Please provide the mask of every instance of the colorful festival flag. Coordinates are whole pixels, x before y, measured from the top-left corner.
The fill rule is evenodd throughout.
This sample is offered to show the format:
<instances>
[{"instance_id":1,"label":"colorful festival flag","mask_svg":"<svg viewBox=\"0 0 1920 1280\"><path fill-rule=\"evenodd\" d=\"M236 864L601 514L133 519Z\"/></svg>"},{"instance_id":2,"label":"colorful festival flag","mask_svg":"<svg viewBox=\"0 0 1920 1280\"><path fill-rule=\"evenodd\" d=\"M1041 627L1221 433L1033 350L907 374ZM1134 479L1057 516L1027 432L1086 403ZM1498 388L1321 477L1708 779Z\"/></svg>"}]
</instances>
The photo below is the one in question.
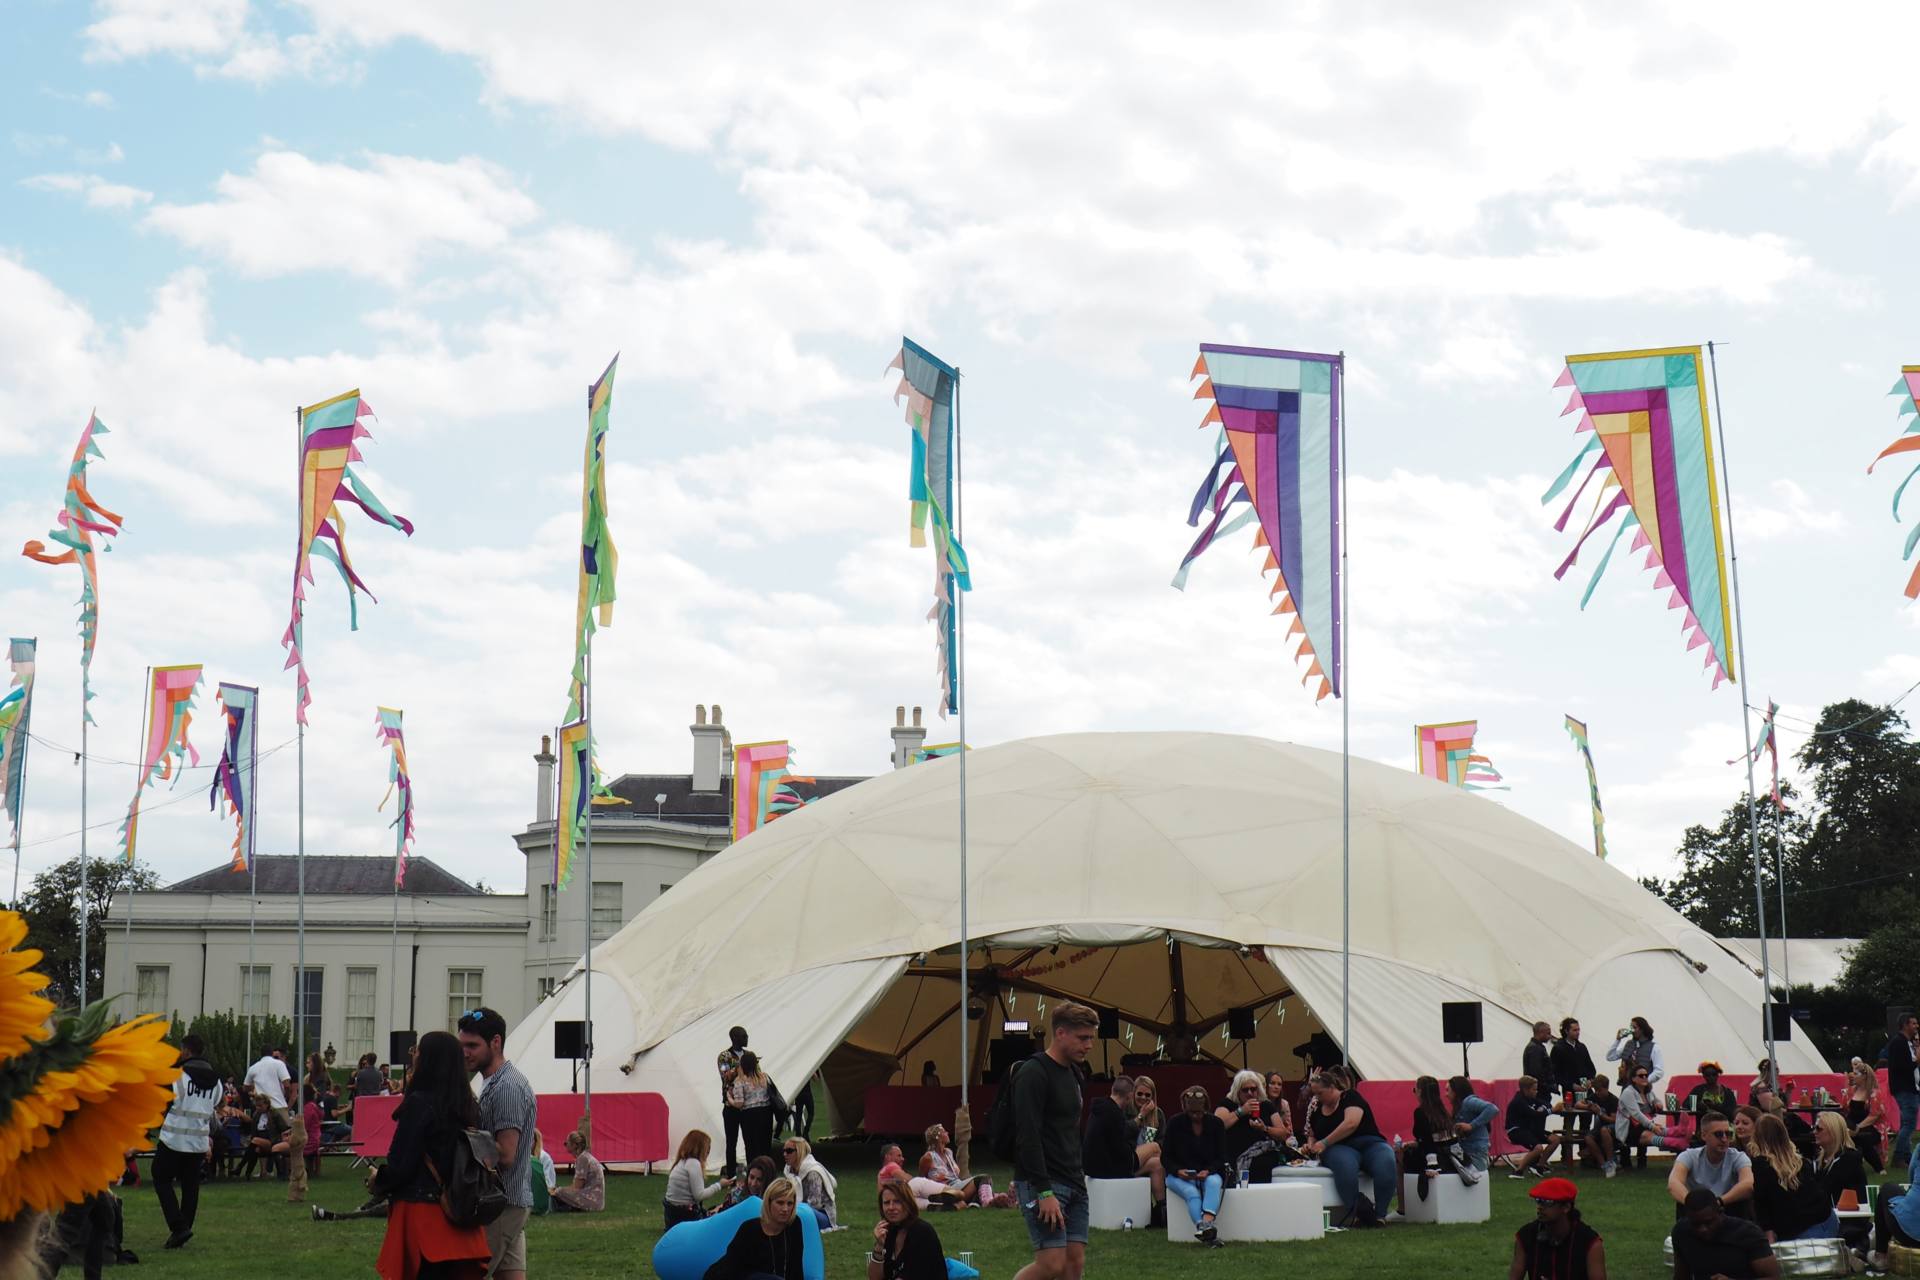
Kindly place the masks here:
<instances>
[{"instance_id":1,"label":"colorful festival flag","mask_svg":"<svg viewBox=\"0 0 1920 1280\"><path fill-rule=\"evenodd\" d=\"M1584 760L1589 783L1596 856L1603 860L1607 859L1606 851L1603 814L1595 767L1586 724L1568 714L1565 718L1565 727Z\"/></svg>"},{"instance_id":2,"label":"colorful festival flag","mask_svg":"<svg viewBox=\"0 0 1920 1280\"><path fill-rule=\"evenodd\" d=\"M1212 466L1191 502L1188 524L1198 527L1204 513L1212 516L1183 559L1172 585L1183 590L1191 563L1220 537L1253 522L1258 524L1253 546L1268 551L1262 573L1273 572L1274 615L1293 614L1288 638L1301 637L1294 656L1309 660L1302 684L1319 679L1316 699L1342 695L1339 426L1343 356L1202 343L1191 376L1204 378L1193 397L1214 401L1200 425L1219 425ZM1231 507L1245 501L1248 509L1228 520Z\"/></svg>"},{"instance_id":3,"label":"colorful festival flag","mask_svg":"<svg viewBox=\"0 0 1920 1280\"><path fill-rule=\"evenodd\" d=\"M1669 608L1682 610L1688 650L1705 647L1704 667L1713 672L1713 687L1736 680L1728 641L1731 629L1712 436L1699 346L1570 356L1556 387L1573 388L1563 415L1579 412L1578 433L1592 433L1542 497L1543 505L1559 495L1584 466L1586 471L1554 528L1563 531L1593 476L1606 471L1582 534L1553 576L1562 579L1589 538L1624 511L1581 599L1583 610L1624 533L1635 530L1630 552L1646 550L1644 567L1655 572L1654 589L1670 591Z\"/></svg>"},{"instance_id":4,"label":"colorful festival flag","mask_svg":"<svg viewBox=\"0 0 1920 1280\"><path fill-rule=\"evenodd\" d=\"M235 820L236 828L231 869L241 873L251 868L255 849L258 743L257 723L258 689L222 681L216 689L224 726L222 753L209 794L210 809L222 803Z\"/></svg>"},{"instance_id":5,"label":"colorful festival flag","mask_svg":"<svg viewBox=\"0 0 1920 1280\"><path fill-rule=\"evenodd\" d=\"M1487 756L1473 750L1478 721L1470 721L1415 725L1416 770L1425 776L1471 791L1509 789Z\"/></svg>"},{"instance_id":6,"label":"colorful festival flag","mask_svg":"<svg viewBox=\"0 0 1920 1280\"><path fill-rule=\"evenodd\" d=\"M353 471L350 464L364 461L356 442L372 437L361 421L374 413L356 389L300 410L299 525L290 622L281 642L289 652L285 668L297 670L296 720L305 725L311 698L302 650L305 585L314 582L311 557L318 556L333 563L349 590L350 629L357 630L357 591L377 599L356 572L346 547L338 502L345 501L360 507L370 517L411 537L415 527L405 518L391 513Z\"/></svg>"},{"instance_id":7,"label":"colorful festival flag","mask_svg":"<svg viewBox=\"0 0 1920 1280\"><path fill-rule=\"evenodd\" d=\"M24 770L29 738L35 671L36 639L15 637L9 643L9 658L12 675L10 688L0 700L0 796L12 828L12 839L18 841L24 795Z\"/></svg>"},{"instance_id":8,"label":"colorful festival flag","mask_svg":"<svg viewBox=\"0 0 1920 1280\"><path fill-rule=\"evenodd\" d=\"M901 349L887 369L902 372L895 393L896 405L905 398L905 420L913 430L909 486L910 508L910 546L927 546L930 528L935 557L934 605L927 616L936 626L941 717L958 710L959 690L956 592L971 590L969 562L950 520L956 494L953 460L956 425L954 412L959 372L904 335Z\"/></svg>"},{"instance_id":9,"label":"colorful festival flag","mask_svg":"<svg viewBox=\"0 0 1920 1280\"><path fill-rule=\"evenodd\" d=\"M908 759L909 764L919 763L924 761L958 754L962 747L959 742L941 743L911 749Z\"/></svg>"},{"instance_id":10,"label":"colorful festival flag","mask_svg":"<svg viewBox=\"0 0 1920 1280\"><path fill-rule=\"evenodd\" d=\"M1920 451L1920 365L1904 365L1898 380L1889 394L1900 397L1899 416L1908 420L1902 435L1884 449L1869 466L1869 474L1880 461L1894 454ZM1896 489L1892 501L1892 510L1896 522L1900 521L1900 501L1909 484L1920 472L1920 464L1916 464ZM1920 526L1916 526L1906 540L1902 559L1912 560L1916 546L1920 544ZM1920 566L1916 566L1904 590L1908 599L1920 597Z\"/></svg>"},{"instance_id":11,"label":"colorful festival flag","mask_svg":"<svg viewBox=\"0 0 1920 1280\"><path fill-rule=\"evenodd\" d=\"M396 829L395 887L403 886L411 848L416 835L413 792L402 724L403 711L379 706L376 716L376 737L390 749L389 789L376 808L381 811L397 789L400 796L395 819L390 825Z\"/></svg>"},{"instance_id":12,"label":"colorful festival flag","mask_svg":"<svg viewBox=\"0 0 1920 1280\"><path fill-rule=\"evenodd\" d=\"M184 757L197 766L200 758L188 739L194 695L201 681L202 664L151 667L146 727L139 765L141 771L127 816L121 827L123 858L129 863L135 861L139 805L144 788L152 781L175 778L176 762Z\"/></svg>"},{"instance_id":13,"label":"colorful festival flag","mask_svg":"<svg viewBox=\"0 0 1920 1280\"><path fill-rule=\"evenodd\" d=\"M1787 809L1780 791L1778 746L1775 728L1775 719L1778 709L1778 704L1769 698L1768 707L1762 722L1762 728L1750 754L1737 757L1726 762L1730 765L1751 761L1758 764L1763 754L1770 757L1771 799L1778 813L1785 813Z\"/></svg>"},{"instance_id":14,"label":"colorful festival flag","mask_svg":"<svg viewBox=\"0 0 1920 1280\"><path fill-rule=\"evenodd\" d=\"M123 517L97 504L86 487L89 458L103 458L94 436L110 433L94 414L83 431L71 461L62 509L56 518L59 526L47 536L68 549L53 555L40 540L28 540L23 548L23 555L46 565L79 564L83 580L80 607L80 628L82 639L83 714L87 723L95 723L86 705L94 697L90 688L90 666L96 643L100 601L98 570L93 533L107 539L119 533ZM112 543L101 542L99 551L110 551Z\"/></svg>"},{"instance_id":15,"label":"colorful festival flag","mask_svg":"<svg viewBox=\"0 0 1920 1280\"><path fill-rule=\"evenodd\" d=\"M787 740L737 745L734 751L734 780L732 818L732 839L738 841L773 820L808 803L792 788L794 783L812 783L815 779L793 774L790 768L793 753Z\"/></svg>"},{"instance_id":16,"label":"colorful festival flag","mask_svg":"<svg viewBox=\"0 0 1920 1280\"><path fill-rule=\"evenodd\" d=\"M589 813L589 779L591 775L591 748L585 720L576 720L560 726L556 745L558 801L556 812L555 854L553 881L557 892L570 884L575 849L585 837Z\"/></svg>"},{"instance_id":17,"label":"colorful festival flag","mask_svg":"<svg viewBox=\"0 0 1920 1280\"><path fill-rule=\"evenodd\" d=\"M583 468L582 525L575 635L576 655L572 671L567 717L571 721L582 717L587 654L591 635L600 627L612 624L619 556L610 535L606 471L607 438L610 430L610 408L618 358L617 353L601 376L588 389L589 420ZM597 763L593 772L598 790Z\"/></svg>"}]
</instances>

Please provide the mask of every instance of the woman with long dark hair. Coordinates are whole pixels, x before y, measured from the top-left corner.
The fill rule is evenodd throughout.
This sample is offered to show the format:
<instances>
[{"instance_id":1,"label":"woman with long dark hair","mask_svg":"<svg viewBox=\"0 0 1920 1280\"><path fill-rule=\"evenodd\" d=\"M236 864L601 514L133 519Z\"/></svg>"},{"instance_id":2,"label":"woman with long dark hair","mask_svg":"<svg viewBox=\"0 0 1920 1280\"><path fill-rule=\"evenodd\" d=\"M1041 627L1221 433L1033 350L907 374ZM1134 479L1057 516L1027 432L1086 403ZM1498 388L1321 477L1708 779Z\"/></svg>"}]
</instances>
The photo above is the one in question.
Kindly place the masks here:
<instances>
[{"instance_id":1,"label":"woman with long dark hair","mask_svg":"<svg viewBox=\"0 0 1920 1280\"><path fill-rule=\"evenodd\" d=\"M394 1113L394 1132L386 1164L368 1177L368 1190L390 1202L386 1234L375 1268L383 1280L481 1280L492 1257L484 1227L457 1228L447 1219L439 1203L444 1181L451 1178L456 1144L464 1139L463 1130L477 1126L478 1112L457 1039L449 1032L435 1031L422 1035L404 1097Z\"/></svg>"},{"instance_id":2,"label":"woman with long dark hair","mask_svg":"<svg viewBox=\"0 0 1920 1280\"><path fill-rule=\"evenodd\" d=\"M1458 1172L1452 1152L1454 1145L1451 1115L1442 1096L1440 1086L1435 1076L1421 1076L1416 1079L1414 1090L1416 1103L1411 1122L1414 1141L1402 1149L1402 1173L1418 1175L1417 1193L1422 1200L1426 1200L1432 1176ZM1400 1187L1401 1210L1404 1214L1404 1178Z\"/></svg>"}]
</instances>

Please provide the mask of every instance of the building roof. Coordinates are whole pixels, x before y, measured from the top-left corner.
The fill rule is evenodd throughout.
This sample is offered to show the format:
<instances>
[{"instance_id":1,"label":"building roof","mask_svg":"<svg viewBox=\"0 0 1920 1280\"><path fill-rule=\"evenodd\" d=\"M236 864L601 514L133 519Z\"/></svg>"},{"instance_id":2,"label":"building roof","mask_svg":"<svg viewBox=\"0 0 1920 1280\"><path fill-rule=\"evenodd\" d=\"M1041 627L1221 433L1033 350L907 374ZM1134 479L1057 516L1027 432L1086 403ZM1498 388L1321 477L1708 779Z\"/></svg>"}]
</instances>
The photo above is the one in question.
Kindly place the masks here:
<instances>
[{"instance_id":1,"label":"building roof","mask_svg":"<svg viewBox=\"0 0 1920 1280\"><path fill-rule=\"evenodd\" d=\"M730 821L733 778L721 778L719 792L694 792L691 775L623 774L612 782L608 788L614 795L629 803L625 806L599 806L593 815L596 826L627 817L653 819L657 809L661 818L686 824L726 828ZM809 801L838 792L867 779L853 776L826 776L807 779L792 780L793 791ZM655 796L665 796L664 801L656 802Z\"/></svg>"},{"instance_id":2,"label":"building roof","mask_svg":"<svg viewBox=\"0 0 1920 1280\"><path fill-rule=\"evenodd\" d=\"M394 859L389 856L306 855L305 892L318 895L392 895ZM296 894L299 882L298 857L291 855L260 855L256 856L257 882L248 871L235 871L227 864L183 879L157 892L188 893L245 893L252 884L260 894ZM482 891L427 859L410 858L402 895L480 895Z\"/></svg>"}]
</instances>

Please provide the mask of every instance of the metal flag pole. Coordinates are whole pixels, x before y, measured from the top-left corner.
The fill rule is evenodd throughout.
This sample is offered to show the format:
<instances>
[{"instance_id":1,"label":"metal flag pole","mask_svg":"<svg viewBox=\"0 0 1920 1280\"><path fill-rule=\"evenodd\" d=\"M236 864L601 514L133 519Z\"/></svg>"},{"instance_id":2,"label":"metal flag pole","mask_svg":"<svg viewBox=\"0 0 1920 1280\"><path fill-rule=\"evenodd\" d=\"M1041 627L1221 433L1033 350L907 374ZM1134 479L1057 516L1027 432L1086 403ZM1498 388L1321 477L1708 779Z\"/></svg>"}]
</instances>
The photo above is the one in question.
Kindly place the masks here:
<instances>
[{"instance_id":1,"label":"metal flag pole","mask_svg":"<svg viewBox=\"0 0 1920 1280\"><path fill-rule=\"evenodd\" d=\"M1335 410L1339 436L1341 601L1341 615L1337 645L1341 675L1342 741L1342 1025L1341 1044L1342 1062L1350 1064L1351 960L1350 821L1350 691L1351 669L1347 659L1350 624L1348 581L1348 532L1351 516L1347 493L1348 463L1344 382L1344 350L1340 352L1336 374L1338 395Z\"/></svg>"},{"instance_id":2,"label":"metal flag pole","mask_svg":"<svg viewBox=\"0 0 1920 1280\"><path fill-rule=\"evenodd\" d=\"M1744 691L1740 698L1746 754L1748 788L1746 798L1756 901L1756 918L1762 967L1763 988L1761 1009L1763 1038L1769 1063L1769 1082L1777 1088L1779 1071L1771 1011L1772 989L1765 911L1762 858L1759 848L1751 714ZM1728 545L1738 663L1748 688L1753 686L1744 643L1744 632L1727 447L1727 435L1718 386L1716 344L1710 341L1707 346L1714 397L1714 415L1720 424L1720 458L1728 527Z\"/></svg>"},{"instance_id":3,"label":"metal flag pole","mask_svg":"<svg viewBox=\"0 0 1920 1280\"><path fill-rule=\"evenodd\" d=\"M1789 1003L1791 999L1792 984L1791 979L1784 869L1784 834L1780 809L1776 806L1774 810L1775 858L1776 885L1778 898L1783 976L1783 985ZM1775 728L1777 751L1777 722Z\"/></svg>"},{"instance_id":4,"label":"metal flag pole","mask_svg":"<svg viewBox=\"0 0 1920 1280\"><path fill-rule=\"evenodd\" d=\"M959 812L958 816L960 937L960 1053L961 1109L970 1119L970 1061L968 1050L970 999L970 933L968 868L968 742L966 722L965 625L963 592L951 573L945 573L947 588L952 592L956 614L955 665L955 697L959 739ZM954 479L954 540L964 547L960 425L961 373L957 366L954 371L952 468Z\"/></svg>"},{"instance_id":5,"label":"metal flag pole","mask_svg":"<svg viewBox=\"0 0 1920 1280\"><path fill-rule=\"evenodd\" d=\"M587 748L586 771L581 783L586 789L587 820L584 825L583 855L586 890L584 897L586 931L584 991L585 1011L585 1033L582 1052L585 1056L583 1095L583 1125L591 1137L591 1076L593 1053L593 1020L592 1016L593 930L592 827L594 769L593 738L591 719L591 676L592 630L587 630L583 659L581 706Z\"/></svg>"},{"instance_id":6,"label":"metal flag pole","mask_svg":"<svg viewBox=\"0 0 1920 1280\"><path fill-rule=\"evenodd\" d=\"M13 806L18 818L14 823L12 844L15 857L10 905L17 909L20 901L18 887L22 856L22 827L25 814L24 796L27 776L26 766L31 738L29 724L22 724L19 741L20 761L18 794L13 797ZM21 711L23 719L30 715L31 705L28 701ZM35 647L37 670L37 636L30 641Z\"/></svg>"},{"instance_id":7,"label":"metal flag pole","mask_svg":"<svg viewBox=\"0 0 1920 1280\"><path fill-rule=\"evenodd\" d=\"M304 957L305 935L304 868L305 845L304 838L304 719L297 718L296 894L296 955L294 993L296 1052L295 1079L304 1084L306 1069L305 1039L307 1004ZM289 1176L289 1198L296 1201L303 1196L305 1188L304 1167L299 1160L291 1160L290 1169L299 1169L299 1176ZM304 410L296 407L296 477L298 483L304 440ZM300 1110L297 1093L293 1109ZM304 530L298 530L297 537L304 536ZM296 689L296 710L299 703Z\"/></svg>"},{"instance_id":8,"label":"metal flag pole","mask_svg":"<svg viewBox=\"0 0 1920 1280\"><path fill-rule=\"evenodd\" d=\"M87 846L88 824L88 773L89 769L87 696L88 672L83 643L82 664L82 722L80 727L81 805L79 894L80 898L80 960L78 980L78 1008L84 1014L88 1003L88 853Z\"/></svg>"},{"instance_id":9,"label":"metal flag pole","mask_svg":"<svg viewBox=\"0 0 1920 1280\"><path fill-rule=\"evenodd\" d=\"M132 996L138 995L130 981L135 882L134 871L135 865L134 831L128 832L127 869L127 913L123 931L123 963L122 981L123 993ZM134 754L136 773L135 804L139 801L146 779L143 762L152 711L152 665L146 667L145 698L147 705L143 711L139 743Z\"/></svg>"},{"instance_id":10,"label":"metal flag pole","mask_svg":"<svg viewBox=\"0 0 1920 1280\"><path fill-rule=\"evenodd\" d=\"M245 1057L248 1067L253 1063L251 1039L255 1020L254 1003L256 998L255 987L257 980L255 960L255 939L257 896L257 859L251 848L252 825L250 816L249 835L249 919L247 975L242 994L247 1017Z\"/></svg>"}]
</instances>

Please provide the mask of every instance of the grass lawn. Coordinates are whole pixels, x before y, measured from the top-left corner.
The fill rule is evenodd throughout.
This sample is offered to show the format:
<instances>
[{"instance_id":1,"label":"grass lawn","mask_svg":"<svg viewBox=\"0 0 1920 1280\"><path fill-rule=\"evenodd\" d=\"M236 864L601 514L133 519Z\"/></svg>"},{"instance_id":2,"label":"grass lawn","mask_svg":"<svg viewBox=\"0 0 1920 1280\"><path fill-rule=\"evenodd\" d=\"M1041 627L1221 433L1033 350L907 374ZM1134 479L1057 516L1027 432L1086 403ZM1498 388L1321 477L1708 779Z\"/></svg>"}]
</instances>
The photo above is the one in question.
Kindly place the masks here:
<instances>
[{"instance_id":1,"label":"grass lawn","mask_svg":"<svg viewBox=\"0 0 1920 1280\"><path fill-rule=\"evenodd\" d=\"M1151 1279L1205 1274L1229 1280L1285 1274L1335 1280L1347 1277L1505 1276L1513 1231L1533 1214L1527 1185L1492 1174L1492 1222L1446 1227L1396 1226L1299 1243L1237 1244L1215 1251L1169 1244L1160 1231L1095 1232L1088 1253L1090 1274ZM123 1189L128 1245L141 1256L141 1276L255 1280L261 1274L340 1277L369 1276L385 1228L382 1222L313 1223L306 1205L287 1204L284 1183L216 1181L203 1187L195 1237L184 1250L161 1250L166 1233L151 1186ZM650 1254L661 1228L660 1198L665 1176L610 1176L605 1214L549 1216L530 1225L530 1273L550 1277L650 1277ZM1582 1211L1605 1239L1610 1277L1627 1280L1664 1280L1660 1247L1673 1215L1663 1186L1667 1164L1657 1161L1654 1168L1604 1181L1597 1172L1578 1173ZM834 1280L863 1280L875 1214L866 1193L878 1149L856 1144L823 1144L818 1154L840 1176L842 1216L853 1228L826 1237L827 1275ZM971 1249L985 1278L1006 1280L1029 1258L1025 1228L1018 1211L977 1210L931 1216L949 1254ZM349 1210L362 1198L357 1175L336 1161L310 1187L309 1202Z\"/></svg>"}]
</instances>

